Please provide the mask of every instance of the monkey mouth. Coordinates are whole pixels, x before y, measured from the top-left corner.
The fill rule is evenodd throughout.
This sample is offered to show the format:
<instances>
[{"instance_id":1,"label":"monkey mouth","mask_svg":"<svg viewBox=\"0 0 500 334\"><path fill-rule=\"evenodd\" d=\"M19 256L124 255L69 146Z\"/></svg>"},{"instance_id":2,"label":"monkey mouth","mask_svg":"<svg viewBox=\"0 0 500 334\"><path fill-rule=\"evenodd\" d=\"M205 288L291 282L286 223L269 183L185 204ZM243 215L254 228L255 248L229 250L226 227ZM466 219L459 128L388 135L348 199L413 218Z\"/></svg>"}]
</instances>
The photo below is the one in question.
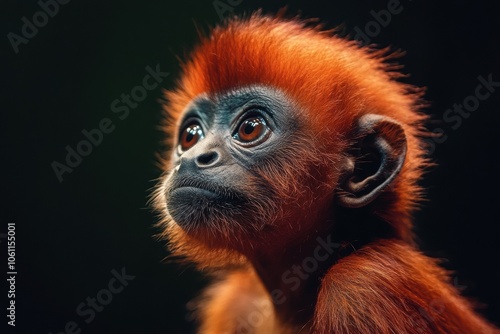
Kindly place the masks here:
<instances>
[{"instance_id":1,"label":"monkey mouth","mask_svg":"<svg viewBox=\"0 0 500 334\"><path fill-rule=\"evenodd\" d=\"M223 201L232 201L240 197L233 191L220 185L197 178L189 177L191 178L180 178L174 179L170 187L167 191L167 198L180 196L181 197L204 197L208 199L215 199Z\"/></svg>"},{"instance_id":2,"label":"monkey mouth","mask_svg":"<svg viewBox=\"0 0 500 334\"><path fill-rule=\"evenodd\" d=\"M252 230L263 221L270 221L262 214L273 211L268 201L260 201L260 198L252 198L245 194L219 182L214 182L209 179L191 175L187 178L174 174L165 191L166 210L170 218L187 233L195 233L206 228L212 229L214 233L225 231L234 231L248 228Z\"/></svg>"},{"instance_id":3,"label":"monkey mouth","mask_svg":"<svg viewBox=\"0 0 500 334\"><path fill-rule=\"evenodd\" d=\"M215 183L210 182L196 178L191 177L189 178L178 178L174 179L166 193L167 210L172 218L180 225L190 225L194 223L205 223L217 218L221 214L230 215L239 211L244 203L244 198L233 190Z\"/></svg>"},{"instance_id":4,"label":"monkey mouth","mask_svg":"<svg viewBox=\"0 0 500 334\"><path fill-rule=\"evenodd\" d=\"M209 189L199 187L189 186L182 186L171 190L169 196L170 198L181 197L205 197L209 199L211 198L214 199L221 197L218 193Z\"/></svg>"}]
</instances>

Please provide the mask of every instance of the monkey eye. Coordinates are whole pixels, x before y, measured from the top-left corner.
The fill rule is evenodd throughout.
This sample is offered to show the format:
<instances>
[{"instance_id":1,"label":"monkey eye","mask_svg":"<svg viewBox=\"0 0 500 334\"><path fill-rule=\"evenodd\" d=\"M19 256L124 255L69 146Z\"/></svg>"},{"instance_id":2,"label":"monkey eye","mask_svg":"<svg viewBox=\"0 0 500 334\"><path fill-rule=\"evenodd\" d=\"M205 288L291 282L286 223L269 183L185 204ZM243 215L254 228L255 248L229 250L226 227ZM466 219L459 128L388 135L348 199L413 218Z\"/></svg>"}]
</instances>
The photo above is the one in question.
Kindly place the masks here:
<instances>
[{"instance_id":1,"label":"monkey eye","mask_svg":"<svg viewBox=\"0 0 500 334\"><path fill-rule=\"evenodd\" d=\"M181 132L180 137L179 144L179 148L181 152L187 151L192 147L200 140L204 138L204 134L202 129L200 125L196 123L192 123L184 128Z\"/></svg>"},{"instance_id":2,"label":"monkey eye","mask_svg":"<svg viewBox=\"0 0 500 334\"><path fill-rule=\"evenodd\" d=\"M244 143L248 143L256 141L263 138L268 132L268 127L265 119L261 116L251 116L244 119L240 124L236 132L233 136L235 139Z\"/></svg>"}]
</instances>

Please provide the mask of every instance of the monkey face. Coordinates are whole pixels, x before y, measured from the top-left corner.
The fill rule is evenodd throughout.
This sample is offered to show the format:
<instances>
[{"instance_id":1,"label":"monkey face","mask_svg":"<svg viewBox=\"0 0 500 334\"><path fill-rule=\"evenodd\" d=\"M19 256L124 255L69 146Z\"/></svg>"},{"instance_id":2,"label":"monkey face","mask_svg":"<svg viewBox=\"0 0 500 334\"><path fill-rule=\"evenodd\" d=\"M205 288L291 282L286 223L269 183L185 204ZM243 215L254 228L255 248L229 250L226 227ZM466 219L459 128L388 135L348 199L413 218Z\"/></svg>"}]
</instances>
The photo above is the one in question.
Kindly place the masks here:
<instances>
[{"instance_id":1,"label":"monkey face","mask_svg":"<svg viewBox=\"0 0 500 334\"><path fill-rule=\"evenodd\" d=\"M168 221L191 237L209 246L236 249L249 249L244 243L251 240L253 249L260 239L264 244L274 239L285 244L318 227L318 222L328 225L334 222L333 212L336 204L350 208L357 208L368 205L390 185L401 170L406 154L405 135L400 125L389 118L378 115L368 114L360 118L354 128L354 144L350 153L342 155L336 153L330 140L319 141L328 136L315 124L311 123L312 115L281 90L263 86L249 86L211 95L203 94L194 99L186 108L178 120L171 159L171 170L166 176L161 189ZM323 127L335 129L335 124L325 123Z\"/></svg>"},{"instance_id":2,"label":"monkey face","mask_svg":"<svg viewBox=\"0 0 500 334\"><path fill-rule=\"evenodd\" d=\"M250 233L281 228L284 220L292 217L297 207L303 207L312 202L313 196L308 192L317 192L318 174L312 170L318 166L318 157L325 156L316 152L314 138L308 130L308 124L300 108L283 92L263 86L249 86L213 96L204 94L196 98L184 111L177 124L177 132L171 159L172 170L164 182L164 193L168 215L185 231L194 236L199 235L205 237L216 234L218 238L237 238Z\"/></svg>"}]
</instances>

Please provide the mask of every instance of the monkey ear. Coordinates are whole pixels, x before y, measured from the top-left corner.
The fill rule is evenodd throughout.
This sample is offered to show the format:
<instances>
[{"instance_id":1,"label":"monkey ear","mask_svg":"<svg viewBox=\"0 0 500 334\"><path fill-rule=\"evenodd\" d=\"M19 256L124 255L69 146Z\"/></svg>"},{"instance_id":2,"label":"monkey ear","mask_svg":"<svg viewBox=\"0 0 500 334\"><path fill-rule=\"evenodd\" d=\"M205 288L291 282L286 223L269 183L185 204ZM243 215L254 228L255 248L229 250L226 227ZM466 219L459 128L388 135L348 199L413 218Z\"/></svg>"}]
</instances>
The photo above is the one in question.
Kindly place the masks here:
<instances>
[{"instance_id":1,"label":"monkey ear","mask_svg":"<svg viewBox=\"0 0 500 334\"><path fill-rule=\"evenodd\" d=\"M361 117L358 123L358 132L356 144L350 154L339 185L338 200L340 205L350 208L358 208L366 205L373 201L385 188L391 184L402 168L405 159L407 148L406 135L401 125L391 118L373 114L369 114Z\"/></svg>"}]
</instances>

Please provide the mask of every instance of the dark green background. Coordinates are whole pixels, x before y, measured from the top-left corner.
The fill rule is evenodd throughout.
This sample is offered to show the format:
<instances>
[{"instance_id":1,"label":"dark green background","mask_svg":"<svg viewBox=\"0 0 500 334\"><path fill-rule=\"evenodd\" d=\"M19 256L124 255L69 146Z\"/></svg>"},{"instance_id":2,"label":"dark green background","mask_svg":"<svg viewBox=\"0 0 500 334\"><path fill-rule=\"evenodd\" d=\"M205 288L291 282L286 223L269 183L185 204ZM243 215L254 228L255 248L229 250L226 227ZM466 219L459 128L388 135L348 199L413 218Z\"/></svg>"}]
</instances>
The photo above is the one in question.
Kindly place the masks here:
<instances>
[{"instance_id":1,"label":"dark green background","mask_svg":"<svg viewBox=\"0 0 500 334\"><path fill-rule=\"evenodd\" d=\"M167 254L163 243L153 239L155 217L146 203L148 194L160 172L155 166L155 152L159 151L162 135L159 131L161 89L154 89L123 122L110 109L111 102L141 83L148 65L172 73L160 86L172 89L179 68L176 56L182 56L197 41L195 24L204 29L220 21L212 1L92 1L74 0L61 7L58 13L15 55L6 37L8 32L20 33L23 15L29 18L41 8L34 1L4 1L1 11L2 55L2 119L0 123L2 163L1 233L6 233L7 221L17 224L17 333L58 333L71 320L77 321L84 333L189 333L194 325L187 320L185 303L198 294L205 281L193 269L162 261ZM401 0L404 10L372 40L380 45L407 50L401 61L410 77L405 81L428 88L427 98L432 104L426 111L432 116L431 129L440 126L447 130L448 140L436 148L433 157L439 165L427 175L428 201L415 219L421 247L430 255L447 258L446 267L455 270L458 284L466 286L464 293L488 305L481 312L492 320L500 323L499 217L498 146L499 90L455 130L442 123L444 110L474 93L478 76L493 73L493 78L500 82L499 13L494 1L455 1L440 5L437 1ZM238 14L260 8L272 12L288 4L290 13L302 12L304 17L320 17L330 28L343 24L343 32L348 33L372 20L370 11L385 9L388 1L272 1L244 1L233 9ZM83 137L80 131L94 129L105 116L112 119L117 128L70 174L65 174L63 183L59 183L51 168L53 160L64 162L66 144L74 147ZM76 306L108 285L112 269L123 268L136 277L88 326L75 312ZM0 245L3 260L6 247L3 239ZM7 321L2 311L2 327Z\"/></svg>"}]
</instances>

